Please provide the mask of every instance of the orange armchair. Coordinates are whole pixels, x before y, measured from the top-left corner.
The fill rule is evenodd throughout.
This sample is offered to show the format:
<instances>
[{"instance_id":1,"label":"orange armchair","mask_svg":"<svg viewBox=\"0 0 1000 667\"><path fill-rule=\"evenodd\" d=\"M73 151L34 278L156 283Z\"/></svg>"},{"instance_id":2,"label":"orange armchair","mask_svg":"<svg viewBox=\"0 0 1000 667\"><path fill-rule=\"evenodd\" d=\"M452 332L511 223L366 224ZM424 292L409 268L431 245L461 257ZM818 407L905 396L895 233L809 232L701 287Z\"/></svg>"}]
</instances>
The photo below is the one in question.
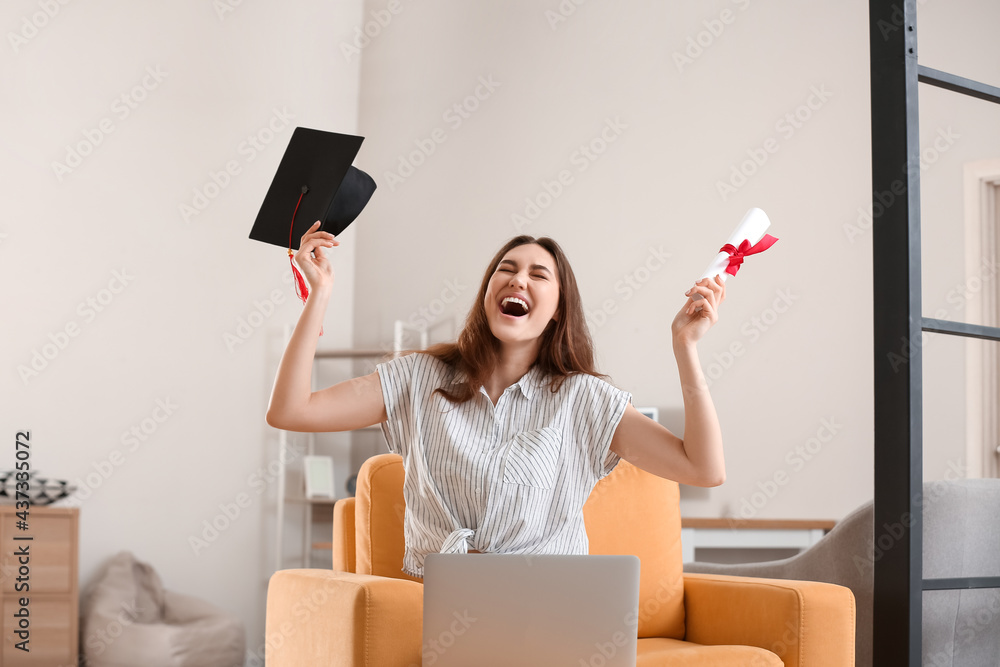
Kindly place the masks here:
<instances>
[{"instance_id":1,"label":"orange armchair","mask_svg":"<svg viewBox=\"0 0 1000 667\"><path fill-rule=\"evenodd\" d=\"M826 583L682 573L678 485L621 461L612 473L596 485L583 509L592 554L633 554L641 559L637 665L839 667L854 666L855 602L851 589ZM293 569L278 571L271 577L267 594L266 653L267 667L408 667L421 665L422 580L403 574L403 464L399 455L383 454L368 459L358 475L357 497L339 500L334 509L333 570Z\"/></svg>"}]
</instances>

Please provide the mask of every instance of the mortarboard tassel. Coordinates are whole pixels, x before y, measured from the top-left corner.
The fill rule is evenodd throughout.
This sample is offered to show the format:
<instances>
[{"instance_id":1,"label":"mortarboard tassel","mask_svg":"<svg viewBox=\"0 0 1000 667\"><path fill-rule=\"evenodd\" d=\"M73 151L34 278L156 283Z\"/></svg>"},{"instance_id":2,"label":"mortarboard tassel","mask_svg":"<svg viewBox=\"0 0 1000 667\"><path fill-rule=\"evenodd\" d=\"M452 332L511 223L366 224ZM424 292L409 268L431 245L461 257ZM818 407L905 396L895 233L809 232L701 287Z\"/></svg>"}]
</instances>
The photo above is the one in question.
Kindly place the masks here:
<instances>
[{"instance_id":1,"label":"mortarboard tassel","mask_svg":"<svg viewBox=\"0 0 1000 667\"><path fill-rule=\"evenodd\" d=\"M292 236L296 214L304 196L309 190L308 186L303 185L301 194L294 210L290 227L288 254L291 267L294 275L296 291L297 295L304 304L308 298L309 292L308 287L302 275L295 265L293 258L294 253L291 248ZM323 327L321 326L320 336L323 336Z\"/></svg>"},{"instance_id":2,"label":"mortarboard tassel","mask_svg":"<svg viewBox=\"0 0 1000 667\"><path fill-rule=\"evenodd\" d=\"M290 263L295 279L295 284L297 296L305 303L305 302L308 297L308 288L300 272L295 265L293 259L293 252L289 249L288 254L290 259Z\"/></svg>"}]
</instances>

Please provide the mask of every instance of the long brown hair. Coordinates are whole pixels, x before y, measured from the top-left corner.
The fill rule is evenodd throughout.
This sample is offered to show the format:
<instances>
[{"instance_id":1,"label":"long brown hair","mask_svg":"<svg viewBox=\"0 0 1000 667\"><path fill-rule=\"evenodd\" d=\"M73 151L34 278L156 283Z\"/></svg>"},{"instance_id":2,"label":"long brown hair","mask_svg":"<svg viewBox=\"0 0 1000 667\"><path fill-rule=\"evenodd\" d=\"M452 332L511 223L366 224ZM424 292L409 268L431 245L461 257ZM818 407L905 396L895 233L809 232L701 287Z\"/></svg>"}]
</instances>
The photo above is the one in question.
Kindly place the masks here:
<instances>
[{"instance_id":1,"label":"long brown hair","mask_svg":"<svg viewBox=\"0 0 1000 667\"><path fill-rule=\"evenodd\" d=\"M490 279L506 253L520 245L537 244L549 252L555 260L559 286L559 296L555 319L549 323L541 335L541 343L535 364L549 379L550 392L556 393L569 375L583 373L602 378L608 377L597 372L594 366L593 343L588 329L575 275L561 247L552 238L521 235L509 240L491 260L483 277L479 291L456 342L436 344L422 351L447 364L455 374L463 371L468 381L450 385L454 392L442 387L435 390L452 403L459 404L472 400L499 365L501 345L490 329L484 305L484 301Z\"/></svg>"}]
</instances>

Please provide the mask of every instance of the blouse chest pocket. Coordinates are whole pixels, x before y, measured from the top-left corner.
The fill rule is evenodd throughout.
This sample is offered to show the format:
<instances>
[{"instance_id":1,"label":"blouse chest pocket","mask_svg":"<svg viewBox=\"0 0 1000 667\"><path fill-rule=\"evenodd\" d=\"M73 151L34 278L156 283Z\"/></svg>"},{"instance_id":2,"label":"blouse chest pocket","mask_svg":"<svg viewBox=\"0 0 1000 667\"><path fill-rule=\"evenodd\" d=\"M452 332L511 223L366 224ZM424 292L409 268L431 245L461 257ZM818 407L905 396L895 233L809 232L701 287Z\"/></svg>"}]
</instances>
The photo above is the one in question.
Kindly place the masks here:
<instances>
[{"instance_id":1,"label":"blouse chest pocket","mask_svg":"<svg viewBox=\"0 0 1000 667\"><path fill-rule=\"evenodd\" d=\"M554 428L546 428L518 433L510 442L504 463L503 480L505 484L515 484L546 489L550 489L554 486L562 437L561 432Z\"/></svg>"}]
</instances>

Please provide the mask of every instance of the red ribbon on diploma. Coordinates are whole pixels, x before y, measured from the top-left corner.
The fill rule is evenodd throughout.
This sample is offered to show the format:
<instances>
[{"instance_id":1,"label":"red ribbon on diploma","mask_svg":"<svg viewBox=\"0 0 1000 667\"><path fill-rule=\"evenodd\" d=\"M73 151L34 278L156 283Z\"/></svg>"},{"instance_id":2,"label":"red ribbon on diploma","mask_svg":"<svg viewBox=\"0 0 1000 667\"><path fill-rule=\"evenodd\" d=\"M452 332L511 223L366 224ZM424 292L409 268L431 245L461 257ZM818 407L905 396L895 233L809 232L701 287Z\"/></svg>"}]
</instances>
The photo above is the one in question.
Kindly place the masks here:
<instances>
[{"instance_id":1,"label":"red ribbon on diploma","mask_svg":"<svg viewBox=\"0 0 1000 667\"><path fill-rule=\"evenodd\" d=\"M745 239L741 242L738 248L727 242L719 251L730 254L728 266L724 271L732 276L736 275L745 256L756 254L764 251L771 247L779 238L766 234L755 244L751 247L749 240Z\"/></svg>"}]
</instances>

